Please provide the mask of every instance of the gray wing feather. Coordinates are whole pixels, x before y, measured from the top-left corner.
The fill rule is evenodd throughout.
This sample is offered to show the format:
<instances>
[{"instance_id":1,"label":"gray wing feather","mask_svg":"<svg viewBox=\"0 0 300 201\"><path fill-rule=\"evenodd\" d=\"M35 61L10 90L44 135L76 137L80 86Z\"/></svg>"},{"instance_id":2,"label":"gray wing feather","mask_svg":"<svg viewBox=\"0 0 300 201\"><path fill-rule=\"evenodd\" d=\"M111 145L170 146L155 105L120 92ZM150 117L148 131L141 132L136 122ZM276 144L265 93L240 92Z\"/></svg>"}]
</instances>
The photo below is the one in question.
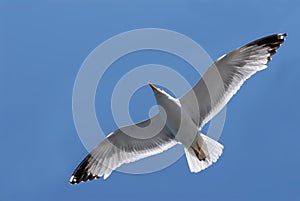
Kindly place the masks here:
<instances>
[{"instance_id":1,"label":"gray wing feather","mask_svg":"<svg viewBox=\"0 0 300 201\"><path fill-rule=\"evenodd\" d=\"M276 51L284 41L285 34L274 34L254 41L233 51L228 54L221 57L212 64L199 82L186 94L179 99L182 106L191 116L193 120L199 127L199 129L221 110L238 90L244 82L246 80L255 73L266 68L266 64L271 60L271 56L276 53Z\"/></svg>"},{"instance_id":2,"label":"gray wing feather","mask_svg":"<svg viewBox=\"0 0 300 201\"><path fill-rule=\"evenodd\" d=\"M157 115L152 118L134 125L127 126L119 129L113 132L104 140L97 145L86 157L77 168L70 179L70 183L74 184L93 179L103 177L105 180L112 172L112 171L119 167L124 163L128 163L153 155L160 153L174 146L177 142L167 129L163 126L160 130L155 130L161 126L159 125L161 121L160 117Z\"/></svg>"}]
</instances>

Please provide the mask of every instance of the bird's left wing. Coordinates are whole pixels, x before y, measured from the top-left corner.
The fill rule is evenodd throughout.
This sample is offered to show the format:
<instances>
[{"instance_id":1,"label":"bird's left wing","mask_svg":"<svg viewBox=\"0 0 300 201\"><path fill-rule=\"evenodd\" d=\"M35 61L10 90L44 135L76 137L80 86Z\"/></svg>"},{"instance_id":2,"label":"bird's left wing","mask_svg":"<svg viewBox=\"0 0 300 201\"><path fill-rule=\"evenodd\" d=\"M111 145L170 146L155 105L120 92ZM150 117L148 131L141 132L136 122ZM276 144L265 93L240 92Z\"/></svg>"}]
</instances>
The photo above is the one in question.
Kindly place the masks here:
<instances>
[{"instance_id":1,"label":"bird's left wing","mask_svg":"<svg viewBox=\"0 0 300 201\"><path fill-rule=\"evenodd\" d=\"M74 184L93 179L102 177L105 179L117 168L123 164L128 163L153 155L157 154L174 146L177 142L164 125L164 123L159 115L152 117L152 118L134 125L127 126L116 130L110 134L107 138L98 144L86 157L77 168L70 179L70 183Z\"/></svg>"},{"instance_id":2,"label":"bird's left wing","mask_svg":"<svg viewBox=\"0 0 300 201\"><path fill-rule=\"evenodd\" d=\"M276 53L276 51L284 41L285 34L274 34L269 36L259 39L237 49L221 57L212 64L202 78L189 92L179 99L182 106L190 115L196 125L200 128L206 123L222 109L236 92L237 92L242 84L252 75L258 71L265 69L267 63L271 60L271 56Z\"/></svg>"}]
</instances>

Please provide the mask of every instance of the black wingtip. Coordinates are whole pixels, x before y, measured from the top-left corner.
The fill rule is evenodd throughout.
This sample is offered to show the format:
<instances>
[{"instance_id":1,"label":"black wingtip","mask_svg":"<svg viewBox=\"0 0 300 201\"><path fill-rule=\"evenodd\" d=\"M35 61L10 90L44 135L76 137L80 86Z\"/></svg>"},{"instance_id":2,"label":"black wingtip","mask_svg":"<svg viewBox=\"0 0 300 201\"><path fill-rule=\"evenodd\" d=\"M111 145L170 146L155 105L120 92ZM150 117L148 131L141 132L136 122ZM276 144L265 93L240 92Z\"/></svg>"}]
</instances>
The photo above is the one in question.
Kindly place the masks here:
<instances>
[{"instance_id":1,"label":"black wingtip","mask_svg":"<svg viewBox=\"0 0 300 201\"><path fill-rule=\"evenodd\" d=\"M259 46L264 48L266 47L269 49L267 50L270 55L269 57L267 57L268 62L272 61L271 60L271 56L273 55L276 54L277 49L279 48L281 44L283 44L287 35L287 33L278 33L280 34L275 34L264 37L254 41L246 45L246 47L253 46Z\"/></svg>"},{"instance_id":2,"label":"black wingtip","mask_svg":"<svg viewBox=\"0 0 300 201\"><path fill-rule=\"evenodd\" d=\"M91 173L87 170L89 162L92 156L89 153L86 157L80 164L76 169L69 180L70 184L78 184L78 183L101 178L97 175L95 175Z\"/></svg>"},{"instance_id":3,"label":"black wingtip","mask_svg":"<svg viewBox=\"0 0 300 201\"><path fill-rule=\"evenodd\" d=\"M287 35L287 33L280 34L283 36L286 37Z\"/></svg>"},{"instance_id":4,"label":"black wingtip","mask_svg":"<svg viewBox=\"0 0 300 201\"><path fill-rule=\"evenodd\" d=\"M287 35L287 33L279 33L281 34L277 34L277 36L279 40L283 40L284 42L284 39Z\"/></svg>"},{"instance_id":5,"label":"black wingtip","mask_svg":"<svg viewBox=\"0 0 300 201\"><path fill-rule=\"evenodd\" d=\"M280 34L275 34L264 37L254 41L246 45L247 46L257 45L258 46L263 46L274 45L279 47L278 45L282 44L284 41L284 39L287 35L287 33L278 33Z\"/></svg>"},{"instance_id":6,"label":"black wingtip","mask_svg":"<svg viewBox=\"0 0 300 201\"><path fill-rule=\"evenodd\" d=\"M74 179L74 175L72 175L69 181L70 184L77 184L76 179L75 177Z\"/></svg>"},{"instance_id":7,"label":"black wingtip","mask_svg":"<svg viewBox=\"0 0 300 201\"><path fill-rule=\"evenodd\" d=\"M84 174L84 176L82 176L79 178L75 177L77 176L72 175L69 181L70 184L80 184L78 183L89 181L94 179L98 179L101 178L97 175L88 174Z\"/></svg>"}]
</instances>

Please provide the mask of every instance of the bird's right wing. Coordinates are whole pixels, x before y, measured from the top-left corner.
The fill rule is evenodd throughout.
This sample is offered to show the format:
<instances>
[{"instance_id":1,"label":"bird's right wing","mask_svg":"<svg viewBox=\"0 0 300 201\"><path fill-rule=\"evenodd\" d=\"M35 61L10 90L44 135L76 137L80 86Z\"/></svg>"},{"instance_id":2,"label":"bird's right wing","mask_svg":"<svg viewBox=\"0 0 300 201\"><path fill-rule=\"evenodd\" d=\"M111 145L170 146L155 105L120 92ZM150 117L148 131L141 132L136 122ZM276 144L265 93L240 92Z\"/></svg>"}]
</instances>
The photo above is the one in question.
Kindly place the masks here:
<instances>
[{"instance_id":1,"label":"bird's right wing","mask_svg":"<svg viewBox=\"0 0 300 201\"><path fill-rule=\"evenodd\" d=\"M157 115L152 118L134 125L127 126L119 129L113 132L104 140L97 145L86 157L77 168L70 179L70 183L80 183L80 182L102 177L107 178L111 173L114 170L123 164L132 162L161 152L168 149L177 144L177 142L172 134L167 129L164 124L165 123L159 115Z\"/></svg>"},{"instance_id":2,"label":"bird's right wing","mask_svg":"<svg viewBox=\"0 0 300 201\"><path fill-rule=\"evenodd\" d=\"M276 53L276 51L284 41L285 34L274 34L254 41L233 51L228 54L221 57L212 64L199 82L186 94L179 99L182 106L191 116L196 125L200 128L221 110L238 90L245 80L258 71L265 69L267 63L271 60L271 56Z\"/></svg>"}]
</instances>

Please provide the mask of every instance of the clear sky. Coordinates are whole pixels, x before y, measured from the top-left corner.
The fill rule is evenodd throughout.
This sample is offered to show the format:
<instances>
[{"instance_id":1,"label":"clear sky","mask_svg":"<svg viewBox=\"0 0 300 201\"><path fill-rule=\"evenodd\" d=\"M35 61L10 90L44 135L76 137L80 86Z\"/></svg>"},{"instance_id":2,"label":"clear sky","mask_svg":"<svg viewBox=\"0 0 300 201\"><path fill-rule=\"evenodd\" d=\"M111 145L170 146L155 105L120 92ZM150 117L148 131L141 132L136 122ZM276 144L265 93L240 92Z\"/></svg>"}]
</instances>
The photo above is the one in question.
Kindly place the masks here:
<instances>
[{"instance_id":1,"label":"clear sky","mask_svg":"<svg viewBox=\"0 0 300 201\"><path fill-rule=\"evenodd\" d=\"M299 91L300 84L299 73L300 2L295 1L207 1L153 1L146 3L139 1L60 1L56 0L34 1L0 0L0 86L1 98L0 103L1 165L0 200L122 200L220 200L299 200L300 163L299 141L300 98ZM241 89L228 105L226 123L220 141L225 147L224 152L218 162L206 170L197 174L190 173L184 156L167 169L154 173L141 175L132 175L115 172L105 181L99 180L78 185L69 185L68 180L75 168L87 153L78 136L74 125L72 113L72 95L73 85L80 66L89 53L102 42L115 35L128 30L150 27L169 29L186 35L202 45L214 60L237 47L263 36L279 32L287 32L288 36L285 44L280 48L267 69L254 75ZM116 62L100 84L107 87L106 91L112 90L121 73L143 64L156 63L169 66L183 73L186 64L179 59L157 52L146 52L125 57ZM149 87L144 87L134 95L133 103L138 104L130 110L135 122L147 118L149 107L156 102ZM101 91L97 90L96 102L98 118L107 133L116 129L109 108L101 108ZM185 77L192 85L198 80L198 75L185 73Z\"/></svg>"}]
</instances>

